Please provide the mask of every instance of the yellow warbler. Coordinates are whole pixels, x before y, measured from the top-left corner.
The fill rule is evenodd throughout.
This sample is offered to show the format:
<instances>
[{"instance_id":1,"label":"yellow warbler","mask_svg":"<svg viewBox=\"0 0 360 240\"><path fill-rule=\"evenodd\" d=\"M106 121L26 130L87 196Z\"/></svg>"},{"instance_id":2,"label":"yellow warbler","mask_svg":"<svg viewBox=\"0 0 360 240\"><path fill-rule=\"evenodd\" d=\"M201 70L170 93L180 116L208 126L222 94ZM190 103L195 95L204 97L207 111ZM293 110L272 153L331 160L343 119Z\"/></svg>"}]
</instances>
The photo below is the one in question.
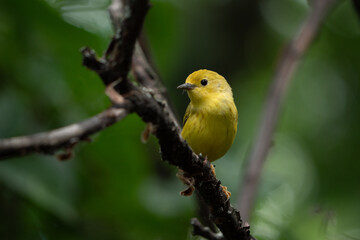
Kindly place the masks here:
<instances>
[{"instance_id":1,"label":"yellow warbler","mask_svg":"<svg viewBox=\"0 0 360 240\"><path fill-rule=\"evenodd\" d=\"M237 130L237 122L238 116L236 107L234 102L231 88L224 77L213 71L207 70L198 70L189 75L184 84L178 86L178 89L182 89L186 90L190 99L183 121L184 125L181 135L185 139L196 154L201 154L210 161L215 161L224 155L230 148L234 140Z\"/></svg>"}]
</instances>

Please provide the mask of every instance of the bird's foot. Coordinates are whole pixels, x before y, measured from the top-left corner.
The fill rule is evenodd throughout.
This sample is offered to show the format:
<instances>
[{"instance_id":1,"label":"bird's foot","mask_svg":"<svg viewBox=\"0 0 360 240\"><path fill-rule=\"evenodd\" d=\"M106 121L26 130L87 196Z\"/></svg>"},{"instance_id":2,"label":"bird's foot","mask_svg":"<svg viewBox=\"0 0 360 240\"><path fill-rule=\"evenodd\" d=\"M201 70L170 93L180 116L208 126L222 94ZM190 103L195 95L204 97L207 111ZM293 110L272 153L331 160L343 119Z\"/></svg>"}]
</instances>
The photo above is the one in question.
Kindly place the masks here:
<instances>
[{"instance_id":1,"label":"bird's foot","mask_svg":"<svg viewBox=\"0 0 360 240\"><path fill-rule=\"evenodd\" d=\"M211 172L214 177L216 177L215 169L215 165L214 165L210 163ZM207 156L205 156L204 165L206 165L208 161ZM201 153L198 155L202 156Z\"/></svg>"},{"instance_id":2,"label":"bird's foot","mask_svg":"<svg viewBox=\"0 0 360 240\"><path fill-rule=\"evenodd\" d=\"M215 165L211 164L210 163L211 171L212 174L215 178L216 176L215 169Z\"/></svg>"},{"instance_id":3,"label":"bird's foot","mask_svg":"<svg viewBox=\"0 0 360 240\"><path fill-rule=\"evenodd\" d=\"M227 187L226 186L222 186L221 184L222 190L225 194L227 196L227 200L230 199L231 195L231 192L227 190Z\"/></svg>"}]
</instances>

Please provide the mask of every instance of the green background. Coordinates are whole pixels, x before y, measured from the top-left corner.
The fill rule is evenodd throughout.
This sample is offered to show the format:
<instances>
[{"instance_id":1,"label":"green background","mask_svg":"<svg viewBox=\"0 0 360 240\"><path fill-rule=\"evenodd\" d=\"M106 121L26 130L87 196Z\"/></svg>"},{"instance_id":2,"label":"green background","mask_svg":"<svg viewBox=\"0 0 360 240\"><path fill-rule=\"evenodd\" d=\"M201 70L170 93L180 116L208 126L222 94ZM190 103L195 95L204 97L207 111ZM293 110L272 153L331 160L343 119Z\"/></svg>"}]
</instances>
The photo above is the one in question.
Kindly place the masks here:
<instances>
[{"instance_id":1,"label":"green background","mask_svg":"<svg viewBox=\"0 0 360 240\"><path fill-rule=\"evenodd\" d=\"M335 239L360 239L360 24L350 1L341 1L327 19L316 40L307 53L289 87L269 157L265 165L251 223L252 234L259 239ZM145 124L135 115L130 115L120 122L92 137L92 143L79 143L71 160L60 162L55 156L35 155L0 162L0 239L192 239L189 219L197 214L194 197L180 197L179 192L185 188L175 176L176 169L161 161L156 140L153 136L146 145L140 142L140 136ZM310 9L306 0L263 0L259 1L211 0L154 0L147 16L144 31L147 37L154 64L165 84L178 115L182 116L188 101L187 96L175 89L193 71L202 68L211 69L225 76L232 87L239 114L239 124L237 137L229 153L215 164L217 175L232 193L232 203L235 207L245 165L245 161L258 128L260 115L279 55L284 45L297 31ZM84 68L79 50L83 46L94 48L100 56L105 49L112 35L111 25L106 11L109 1L73 0L1 0L0 5L0 138L31 134L56 128L80 121L98 113L111 104L104 93L104 86L96 74Z\"/></svg>"}]
</instances>

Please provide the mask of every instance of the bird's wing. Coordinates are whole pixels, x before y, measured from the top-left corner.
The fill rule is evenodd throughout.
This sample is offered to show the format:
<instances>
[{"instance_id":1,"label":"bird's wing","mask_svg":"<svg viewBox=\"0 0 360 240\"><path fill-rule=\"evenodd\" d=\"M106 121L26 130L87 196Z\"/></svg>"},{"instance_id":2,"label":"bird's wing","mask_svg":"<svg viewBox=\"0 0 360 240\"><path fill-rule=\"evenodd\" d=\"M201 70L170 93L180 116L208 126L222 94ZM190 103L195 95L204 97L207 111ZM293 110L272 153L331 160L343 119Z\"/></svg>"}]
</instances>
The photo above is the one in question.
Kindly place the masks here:
<instances>
[{"instance_id":1,"label":"bird's wing","mask_svg":"<svg viewBox=\"0 0 360 240\"><path fill-rule=\"evenodd\" d=\"M191 104L189 104L186 110L183 120L183 126L184 126L190 115L191 109Z\"/></svg>"}]
</instances>

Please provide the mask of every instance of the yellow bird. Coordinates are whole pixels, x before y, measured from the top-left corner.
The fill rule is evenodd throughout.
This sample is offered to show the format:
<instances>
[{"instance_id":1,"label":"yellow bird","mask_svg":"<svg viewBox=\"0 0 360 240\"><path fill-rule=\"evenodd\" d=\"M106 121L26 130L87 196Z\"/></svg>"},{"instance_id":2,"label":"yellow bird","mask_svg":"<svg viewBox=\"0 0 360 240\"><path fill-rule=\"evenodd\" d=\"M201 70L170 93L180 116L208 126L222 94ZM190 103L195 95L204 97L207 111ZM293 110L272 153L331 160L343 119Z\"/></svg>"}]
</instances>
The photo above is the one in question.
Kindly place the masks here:
<instances>
[{"instance_id":1,"label":"yellow bird","mask_svg":"<svg viewBox=\"0 0 360 240\"><path fill-rule=\"evenodd\" d=\"M187 142L196 154L201 154L211 162L216 160L223 156L230 148L234 140L237 130L237 122L238 116L237 109L234 102L231 88L224 77L213 71L207 70L198 70L189 75L184 84L178 86L178 89L182 89L187 91L190 101L183 119L183 129L181 135Z\"/></svg>"}]
</instances>

